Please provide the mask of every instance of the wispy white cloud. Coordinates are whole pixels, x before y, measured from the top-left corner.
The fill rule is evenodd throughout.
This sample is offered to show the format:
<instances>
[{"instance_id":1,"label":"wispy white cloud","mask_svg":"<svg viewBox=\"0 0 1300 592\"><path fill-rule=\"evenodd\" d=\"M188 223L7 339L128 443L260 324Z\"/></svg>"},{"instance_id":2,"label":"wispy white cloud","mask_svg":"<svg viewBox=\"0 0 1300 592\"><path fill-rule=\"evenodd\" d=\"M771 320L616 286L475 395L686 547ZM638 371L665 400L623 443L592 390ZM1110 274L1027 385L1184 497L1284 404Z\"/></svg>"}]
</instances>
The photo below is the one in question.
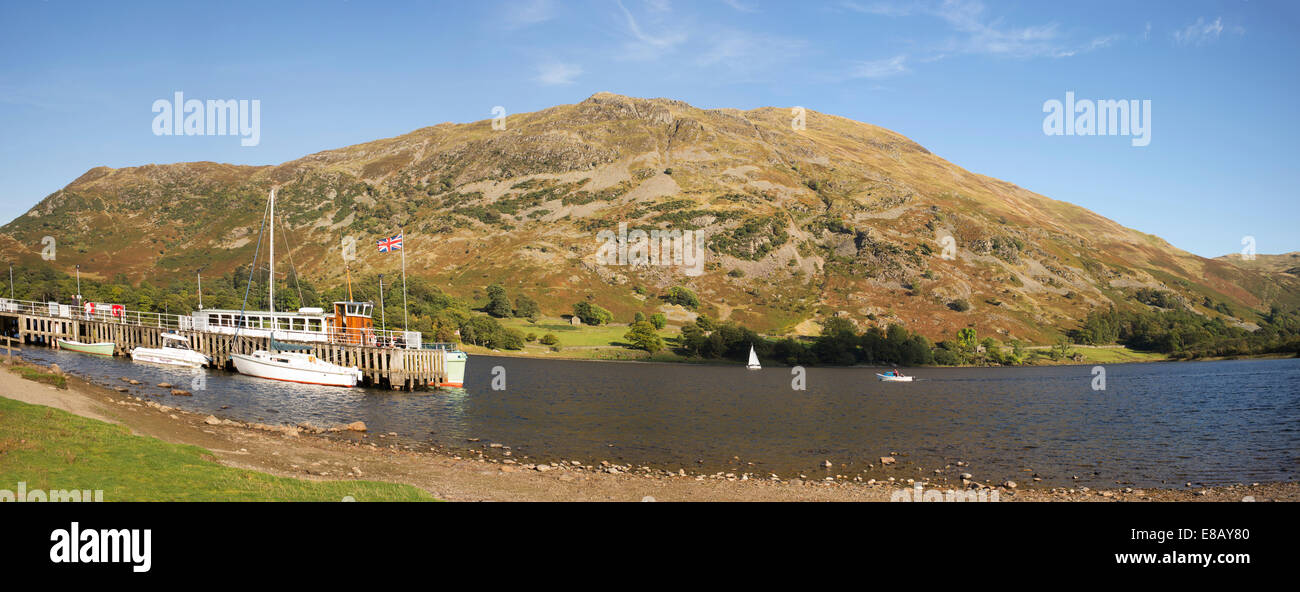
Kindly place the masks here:
<instances>
[{"instance_id":1,"label":"wispy white cloud","mask_svg":"<svg viewBox=\"0 0 1300 592\"><path fill-rule=\"evenodd\" d=\"M1100 36L1081 41L1061 31L1060 26L1053 22L1016 27L1007 25L1002 18L990 18L984 4L978 0L939 0L912 2L845 0L840 6L852 11L879 16L900 17L922 15L940 19L957 35L929 50L927 54L917 59L921 62L931 62L955 55L974 54L1016 58L1063 58L1106 47L1119 37L1115 35Z\"/></svg>"},{"instance_id":2,"label":"wispy white cloud","mask_svg":"<svg viewBox=\"0 0 1300 592\"><path fill-rule=\"evenodd\" d=\"M555 17L555 7L552 0L516 0L505 5L499 14L505 27L509 29L519 29L528 27L548 21Z\"/></svg>"},{"instance_id":3,"label":"wispy white cloud","mask_svg":"<svg viewBox=\"0 0 1300 592\"><path fill-rule=\"evenodd\" d=\"M694 66L710 69L713 80L744 81L770 80L774 78L788 79L792 71L791 63L807 55L808 43L801 39L725 28L711 32L708 39L687 49L697 57L693 60Z\"/></svg>"},{"instance_id":4,"label":"wispy white cloud","mask_svg":"<svg viewBox=\"0 0 1300 592\"><path fill-rule=\"evenodd\" d=\"M1176 45L1185 46L1198 46L1217 41L1225 30L1237 34L1244 34L1244 28L1236 25L1225 26L1221 17L1217 17L1214 21L1208 22L1202 17L1198 17L1195 22L1173 32L1172 37Z\"/></svg>"},{"instance_id":5,"label":"wispy white cloud","mask_svg":"<svg viewBox=\"0 0 1300 592\"><path fill-rule=\"evenodd\" d=\"M908 71L906 64L907 57L903 54L889 58L878 60L857 62L852 70L850 77L857 78L880 79L900 74Z\"/></svg>"},{"instance_id":6,"label":"wispy white cloud","mask_svg":"<svg viewBox=\"0 0 1300 592\"><path fill-rule=\"evenodd\" d=\"M642 0L648 11L662 13L670 12L672 9L671 1L667 0Z\"/></svg>"},{"instance_id":7,"label":"wispy white cloud","mask_svg":"<svg viewBox=\"0 0 1300 592\"><path fill-rule=\"evenodd\" d=\"M1020 58L1046 57L1053 58L1067 57L1104 47L1110 44L1117 36L1102 36L1083 42L1075 41L1061 32L1059 25L1053 22L1020 27L1006 26L1002 20L988 17L983 3L976 0L945 0L933 10L933 14L949 24L951 28L964 36L949 42L948 51Z\"/></svg>"},{"instance_id":8,"label":"wispy white cloud","mask_svg":"<svg viewBox=\"0 0 1300 592\"><path fill-rule=\"evenodd\" d=\"M910 15L914 13L915 4L882 1L866 2L862 2L851 0L845 0L840 3L843 8L862 13L883 16L890 16L897 17Z\"/></svg>"},{"instance_id":9,"label":"wispy white cloud","mask_svg":"<svg viewBox=\"0 0 1300 592\"><path fill-rule=\"evenodd\" d=\"M753 6L740 0L722 0L723 3L740 12L750 13L757 12L757 9Z\"/></svg>"},{"instance_id":10,"label":"wispy white cloud","mask_svg":"<svg viewBox=\"0 0 1300 592\"><path fill-rule=\"evenodd\" d=\"M617 4L623 13L625 32L630 38L625 45L625 57L633 59L654 59L671 52L687 40L687 36L684 32L667 30L656 33L647 31L622 1L618 0ZM672 9L667 2L647 2L648 8L653 12L667 12Z\"/></svg>"},{"instance_id":11,"label":"wispy white cloud","mask_svg":"<svg viewBox=\"0 0 1300 592\"><path fill-rule=\"evenodd\" d=\"M583 73L583 69L579 65L557 62L549 62L538 65L538 74L535 79L539 83L550 86L571 84L575 81L577 77Z\"/></svg>"}]
</instances>

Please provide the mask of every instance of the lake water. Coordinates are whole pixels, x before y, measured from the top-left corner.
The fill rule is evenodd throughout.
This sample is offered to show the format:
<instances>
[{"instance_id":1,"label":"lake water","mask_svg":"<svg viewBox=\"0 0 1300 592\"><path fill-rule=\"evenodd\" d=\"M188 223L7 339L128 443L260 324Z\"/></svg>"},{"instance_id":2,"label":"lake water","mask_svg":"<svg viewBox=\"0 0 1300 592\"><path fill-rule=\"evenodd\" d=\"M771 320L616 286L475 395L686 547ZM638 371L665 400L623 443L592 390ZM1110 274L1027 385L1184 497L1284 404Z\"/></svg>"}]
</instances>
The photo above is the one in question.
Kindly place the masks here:
<instances>
[{"instance_id":1,"label":"lake water","mask_svg":"<svg viewBox=\"0 0 1300 592\"><path fill-rule=\"evenodd\" d=\"M278 424L308 421L325 426L364 420L372 434L396 432L403 443L425 443L445 448L467 448L497 441L512 448L515 459L607 461L708 473L721 471L821 478L831 474L933 478L932 471L964 460L970 467L945 469L946 478L968 471L980 480L1013 479L1026 484L1036 472L1046 485L1114 486L1117 481L1138 486L1296 481L1300 448L1300 359L1106 365L1106 391L1092 391L1091 366L913 369L914 383L880 383L869 368L808 368L806 391L791 390L791 368L777 367L754 371L737 366L569 361L471 355L464 389L409 393L277 383L224 372L202 371L203 384L194 384L195 372L29 347L22 354L108 386L122 386L121 375L144 381L136 393L161 393L153 384L164 381L194 391L194 397L162 397L165 404L239 420ZM866 466L895 451L901 466L885 470ZM503 368L506 390L492 390L493 367ZM829 474L820 464L827 459L837 465Z\"/></svg>"}]
</instances>

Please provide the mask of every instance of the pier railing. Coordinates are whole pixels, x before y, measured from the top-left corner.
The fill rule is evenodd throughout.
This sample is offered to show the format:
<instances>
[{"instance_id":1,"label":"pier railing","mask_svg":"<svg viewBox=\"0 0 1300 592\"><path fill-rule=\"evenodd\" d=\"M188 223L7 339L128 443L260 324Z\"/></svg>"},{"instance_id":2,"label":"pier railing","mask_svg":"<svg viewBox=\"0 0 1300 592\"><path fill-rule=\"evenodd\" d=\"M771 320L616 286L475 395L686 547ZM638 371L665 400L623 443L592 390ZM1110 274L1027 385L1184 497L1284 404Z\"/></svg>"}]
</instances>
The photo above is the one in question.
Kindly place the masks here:
<instances>
[{"instance_id":1,"label":"pier railing","mask_svg":"<svg viewBox=\"0 0 1300 592\"><path fill-rule=\"evenodd\" d=\"M123 305L89 302L76 305L0 298L0 312L7 313L148 327L174 331L195 331L227 335L241 335L251 337L270 337L276 340L291 342L324 343L403 349L421 349L421 332L377 329L338 328L323 325L322 330L307 330L305 324L299 325L286 316L272 318L268 314L249 311L244 316L223 314L223 320L216 323L210 322L201 314L196 322L195 316L130 310Z\"/></svg>"}]
</instances>

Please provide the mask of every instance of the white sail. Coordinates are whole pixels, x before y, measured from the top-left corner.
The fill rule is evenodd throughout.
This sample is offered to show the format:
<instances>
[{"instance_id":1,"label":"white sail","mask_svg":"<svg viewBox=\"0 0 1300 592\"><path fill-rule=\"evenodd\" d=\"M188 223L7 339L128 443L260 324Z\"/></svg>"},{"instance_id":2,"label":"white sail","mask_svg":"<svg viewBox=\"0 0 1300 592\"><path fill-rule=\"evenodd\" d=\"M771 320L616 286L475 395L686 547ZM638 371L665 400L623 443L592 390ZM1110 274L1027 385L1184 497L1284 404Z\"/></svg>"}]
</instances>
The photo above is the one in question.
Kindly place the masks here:
<instances>
[{"instance_id":1,"label":"white sail","mask_svg":"<svg viewBox=\"0 0 1300 592\"><path fill-rule=\"evenodd\" d=\"M749 355L749 359L747 367L750 369L762 369L753 346L751 344L751 349Z\"/></svg>"}]
</instances>

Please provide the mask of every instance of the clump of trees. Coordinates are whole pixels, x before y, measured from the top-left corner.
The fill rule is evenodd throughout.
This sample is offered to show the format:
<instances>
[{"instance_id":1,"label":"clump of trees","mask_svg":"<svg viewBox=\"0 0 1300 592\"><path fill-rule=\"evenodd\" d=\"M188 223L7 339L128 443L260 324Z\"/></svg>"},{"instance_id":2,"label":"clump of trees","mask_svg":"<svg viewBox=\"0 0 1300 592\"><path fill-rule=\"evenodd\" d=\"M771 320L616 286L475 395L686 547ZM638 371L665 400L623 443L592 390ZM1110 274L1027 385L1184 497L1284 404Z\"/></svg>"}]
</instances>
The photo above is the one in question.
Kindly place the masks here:
<instances>
[{"instance_id":1,"label":"clump of trees","mask_svg":"<svg viewBox=\"0 0 1300 592\"><path fill-rule=\"evenodd\" d=\"M1300 354L1300 310L1273 306L1268 313L1262 314L1257 322L1259 328L1253 331L1225 322L1224 318L1196 314L1181 308L1171 310L1119 311L1114 308L1091 311L1078 328L1067 333L1074 343L1093 345L1121 344L1137 349L1159 352L1182 358L1214 357L1276 353Z\"/></svg>"},{"instance_id":2,"label":"clump of trees","mask_svg":"<svg viewBox=\"0 0 1300 592\"><path fill-rule=\"evenodd\" d=\"M662 297L665 302L682 306L690 310L694 310L699 307L700 301L696 294L689 289L683 286L674 286L667 291Z\"/></svg>"},{"instance_id":3,"label":"clump of trees","mask_svg":"<svg viewBox=\"0 0 1300 592\"><path fill-rule=\"evenodd\" d=\"M595 304L585 301L581 301L573 305L573 314L585 324L592 325L600 325L612 322L614 316L609 311Z\"/></svg>"},{"instance_id":4,"label":"clump of trees","mask_svg":"<svg viewBox=\"0 0 1300 592\"><path fill-rule=\"evenodd\" d=\"M635 349L641 349L651 353L656 353L664 348L664 343L661 337L657 333L655 327L647 321L643 320L633 323L628 331L624 336Z\"/></svg>"}]
</instances>

